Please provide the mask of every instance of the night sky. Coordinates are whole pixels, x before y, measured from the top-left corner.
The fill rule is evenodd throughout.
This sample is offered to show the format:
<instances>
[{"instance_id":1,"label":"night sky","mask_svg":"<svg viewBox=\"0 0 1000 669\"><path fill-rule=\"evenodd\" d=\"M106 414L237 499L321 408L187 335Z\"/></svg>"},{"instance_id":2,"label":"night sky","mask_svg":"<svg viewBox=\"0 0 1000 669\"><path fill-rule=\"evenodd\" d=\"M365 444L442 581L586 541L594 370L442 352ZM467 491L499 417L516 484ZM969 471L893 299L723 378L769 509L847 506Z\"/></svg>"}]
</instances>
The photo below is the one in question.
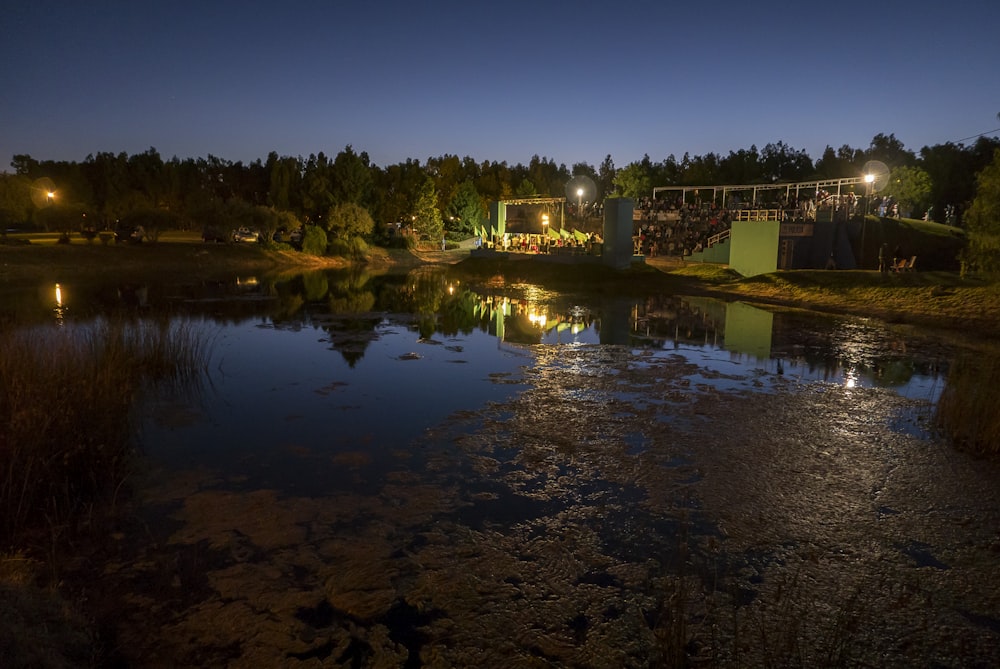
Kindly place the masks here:
<instances>
[{"instance_id":1,"label":"night sky","mask_svg":"<svg viewBox=\"0 0 1000 669\"><path fill-rule=\"evenodd\" d=\"M155 147L165 159L213 156L235 161L264 160L269 152L300 157L322 151L332 156L350 144L380 166L449 154L525 165L535 154L568 165L583 161L597 167L608 153L619 168L648 154L656 162L670 155L721 153L782 141L819 159L825 146L866 148L876 133L893 133L910 150L996 131L1000 123L1000 1L822 3L621 1L617 2L327 1L16 2L4 0L0 20L0 170L8 169L12 155L26 153L37 159L80 160L100 151L136 153Z\"/></svg>"}]
</instances>

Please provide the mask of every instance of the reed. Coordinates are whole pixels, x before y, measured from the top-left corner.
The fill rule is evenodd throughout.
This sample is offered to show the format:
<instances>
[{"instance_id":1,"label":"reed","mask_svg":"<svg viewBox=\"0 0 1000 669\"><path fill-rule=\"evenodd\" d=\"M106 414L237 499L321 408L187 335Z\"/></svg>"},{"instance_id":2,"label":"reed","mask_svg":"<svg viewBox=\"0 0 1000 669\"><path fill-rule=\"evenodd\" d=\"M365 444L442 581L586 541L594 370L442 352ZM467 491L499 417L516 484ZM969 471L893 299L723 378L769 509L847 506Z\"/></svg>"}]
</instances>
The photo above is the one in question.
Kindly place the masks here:
<instances>
[{"instance_id":1,"label":"reed","mask_svg":"<svg viewBox=\"0 0 1000 669\"><path fill-rule=\"evenodd\" d=\"M100 322L91 325L17 331L0 339L0 538L5 546L16 545L24 532L44 530L53 535L87 524L95 507L115 501L131 471L138 403L155 385L196 383L203 369L203 344L186 328L165 324Z\"/></svg>"},{"instance_id":2,"label":"reed","mask_svg":"<svg viewBox=\"0 0 1000 669\"><path fill-rule=\"evenodd\" d=\"M965 354L955 361L950 370L947 383L939 400L936 415L938 425L959 448L983 455L994 455L1000 452L1000 395L995 388L1000 376L1000 356L985 353Z\"/></svg>"}]
</instances>

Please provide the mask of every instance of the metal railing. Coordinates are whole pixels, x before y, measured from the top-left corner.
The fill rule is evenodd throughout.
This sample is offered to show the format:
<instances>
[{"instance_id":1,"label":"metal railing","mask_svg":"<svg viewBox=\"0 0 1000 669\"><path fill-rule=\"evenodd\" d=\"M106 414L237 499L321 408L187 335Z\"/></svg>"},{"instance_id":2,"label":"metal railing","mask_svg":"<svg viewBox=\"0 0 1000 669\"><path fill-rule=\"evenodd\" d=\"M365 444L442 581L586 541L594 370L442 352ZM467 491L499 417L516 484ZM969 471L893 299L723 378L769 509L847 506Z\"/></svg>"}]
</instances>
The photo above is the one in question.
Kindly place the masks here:
<instances>
[{"instance_id":1,"label":"metal railing","mask_svg":"<svg viewBox=\"0 0 1000 669\"><path fill-rule=\"evenodd\" d=\"M710 248L723 241L729 238L731 230L727 229L710 237L707 241L705 248L706 249Z\"/></svg>"},{"instance_id":2,"label":"metal railing","mask_svg":"<svg viewBox=\"0 0 1000 669\"><path fill-rule=\"evenodd\" d=\"M739 209L731 212L733 221L780 221L786 219L784 210L780 209Z\"/></svg>"}]
</instances>

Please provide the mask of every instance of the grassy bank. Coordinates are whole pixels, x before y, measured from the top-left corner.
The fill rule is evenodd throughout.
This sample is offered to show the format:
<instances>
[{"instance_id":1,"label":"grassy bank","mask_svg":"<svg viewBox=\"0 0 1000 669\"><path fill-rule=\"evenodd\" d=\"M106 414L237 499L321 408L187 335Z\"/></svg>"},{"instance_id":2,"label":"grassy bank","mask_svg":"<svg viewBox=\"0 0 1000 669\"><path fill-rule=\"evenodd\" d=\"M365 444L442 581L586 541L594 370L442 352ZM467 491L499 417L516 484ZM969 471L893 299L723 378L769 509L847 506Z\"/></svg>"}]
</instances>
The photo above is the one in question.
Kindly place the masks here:
<instances>
[{"instance_id":1,"label":"grassy bank","mask_svg":"<svg viewBox=\"0 0 1000 669\"><path fill-rule=\"evenodd\" d=\"M786 271L745 278L719 266L690 266L672 272L693 279L705 291L743 300L875 317L894 322L964 330L970 333L993 337L1000 335L1000 285L973 278L963 278L953 272L923 272L892 274L856 270L844 271L804 270Z\"/></svg>"}]
</instances>

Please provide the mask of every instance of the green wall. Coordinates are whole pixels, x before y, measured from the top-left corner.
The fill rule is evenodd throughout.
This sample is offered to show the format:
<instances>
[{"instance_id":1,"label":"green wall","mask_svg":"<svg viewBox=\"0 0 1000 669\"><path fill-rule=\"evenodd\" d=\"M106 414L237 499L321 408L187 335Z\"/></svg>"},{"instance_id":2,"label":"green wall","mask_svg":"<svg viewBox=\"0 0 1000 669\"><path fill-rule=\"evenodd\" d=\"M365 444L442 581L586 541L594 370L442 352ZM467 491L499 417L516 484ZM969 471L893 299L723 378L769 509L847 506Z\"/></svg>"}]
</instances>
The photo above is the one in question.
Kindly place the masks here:
<instances>
[{"instance_id":1,"label":"green wall","mask_svg":"<svg viewBox=\"0 0 1000 669\"><path fill-rule=\"evenodd\" d=\"M737 221L732 224L730 243L730 267L745 277L777 271L777 267L780 221Z\"/></svg>"}]
</instances>

